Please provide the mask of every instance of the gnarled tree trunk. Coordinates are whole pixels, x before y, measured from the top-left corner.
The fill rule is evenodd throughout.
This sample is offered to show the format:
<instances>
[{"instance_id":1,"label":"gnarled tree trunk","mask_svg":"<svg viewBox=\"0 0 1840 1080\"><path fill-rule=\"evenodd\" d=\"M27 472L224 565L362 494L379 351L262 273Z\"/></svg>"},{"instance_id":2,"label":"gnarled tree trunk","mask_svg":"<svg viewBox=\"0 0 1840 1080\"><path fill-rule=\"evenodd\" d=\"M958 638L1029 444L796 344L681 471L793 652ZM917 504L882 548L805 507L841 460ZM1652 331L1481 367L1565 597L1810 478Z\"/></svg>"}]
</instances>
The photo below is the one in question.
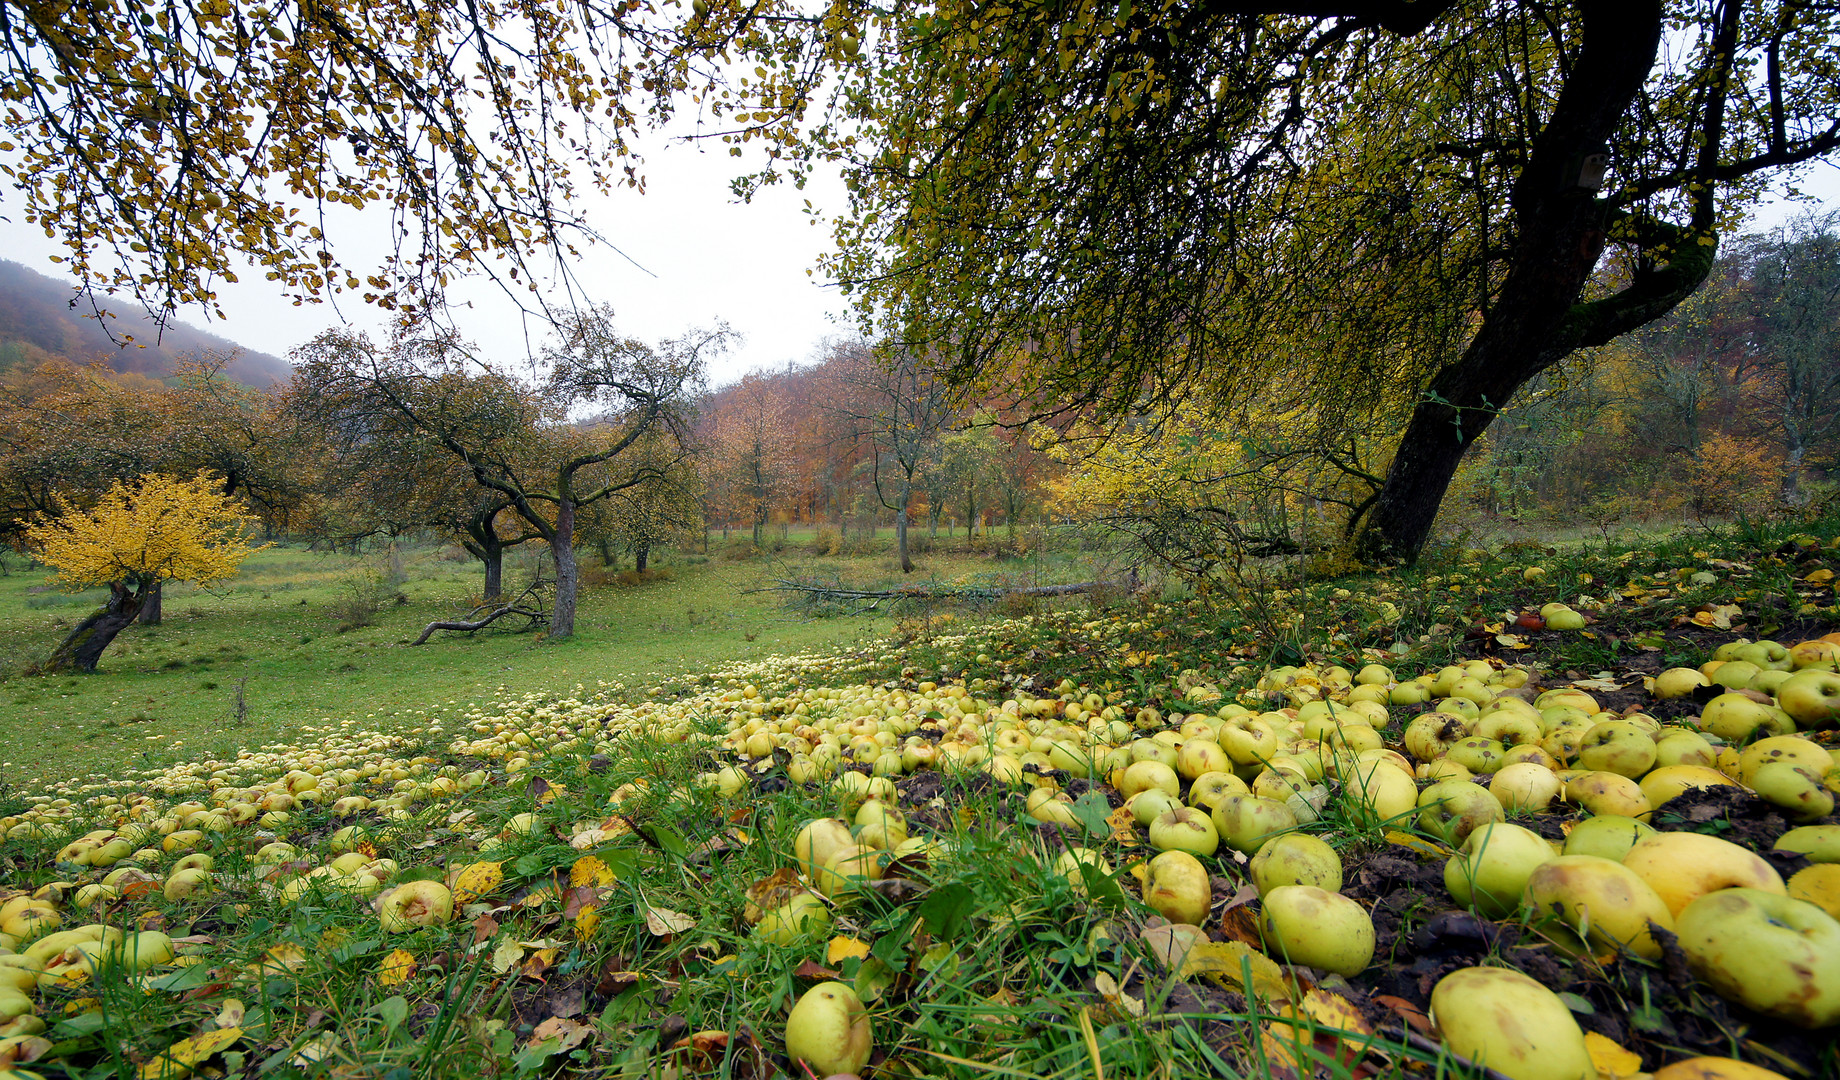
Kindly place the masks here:
<instances>
[{"instance_id":1,"label":"gnarled tree trunk","mask_svg":"<svg viewBox=\"0 0 1840 1080\"><path fill-rule=\"evenodd\" d=\"M549 641L560 641L573 635L579 579L579 571L573 545L573 530L575 511L573 503L565 498L558 505L555 525L549 541L557 572L557 593L547 636Z\"/></svg>"},{"instance_id":2,"label":"gnarled tree trunk","mask_svg":"<svg viewBox=\"0 0 1840 1080\"><path fill-rule=\"evenodd\" d=\"M140 625L160 625L162 617L163 581L155 581L143 602L138 618Z\"/></svg>"},{"instance_id":3,"label":"gnarled tree trunk","mask_svg":"<svg viewBox=\"0 0 1840 1080\"><path fill-rule=\"evenodd\" d=\"M126 582L111 583L109 600L77 625L40 668L46 674L72 671L95 672L101 654L121 631L134 624L154 582L141 582L138 588L131 588Z\"/></svg>"}]
</instances>

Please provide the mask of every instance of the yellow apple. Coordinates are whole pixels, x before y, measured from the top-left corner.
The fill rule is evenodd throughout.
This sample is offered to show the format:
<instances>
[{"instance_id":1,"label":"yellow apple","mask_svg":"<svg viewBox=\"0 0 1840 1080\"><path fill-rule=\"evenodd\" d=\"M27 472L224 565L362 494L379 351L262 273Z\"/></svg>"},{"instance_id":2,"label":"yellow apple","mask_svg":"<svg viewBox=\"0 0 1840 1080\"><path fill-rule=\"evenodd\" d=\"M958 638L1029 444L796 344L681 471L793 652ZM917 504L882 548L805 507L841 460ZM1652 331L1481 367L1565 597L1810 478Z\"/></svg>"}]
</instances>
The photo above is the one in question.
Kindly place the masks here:
<instances>
[{"instance_id":1,"label":"yellow apple","mask_svg":"<svg viewBox=\"0 0 1840 1080\"><path fill-rule=\"evenodd\" d=\"M1649 930L1650 923L1672 931L1673 918L1665 903L1639 875L1620 863L1590 855L1564 855L1538 866L1528 879L1525 896L1539 917L1550 916L1596 945L1626 949L1646 959L1659 959L1662 949Z\"/></svg>"},{"instance_id":2,"label":"yellow apple","mask_svg":"<svg viewBox=\"0 0 1840 1080\"><path fill-rule=\"evenodd\" d=\"M1268 954L1287 963L1308 966L1351 977L1363 970L1372 959L1375 943L1374 927L1366 909L1347 897L1309 885L1283 885L1261 896L1261 936Z\"/></svg>"},{"instance_id":3,"label":"yellow apple","mask_svg":"<svg viewBox=\"0 0 1840 1080\"><path fill-rule=\"evenodd\" d=\"M1499 967L1472 967L1453 972L1441 979L1432 991L1430 1016L1450 1051L1512 1080L1595 1080L1596 1073L1584 1036L1569 1008L1554 992L1520 971Z\"/></svg>"},{"instance_id":4,"label":"yellow apple","mask_svg":"<svg viewBox=\"0 0 1840 1080\"><path fill-rule=\"evenodd\" d=\"M1658 832L1635 843L1621 862L1648 883L1676 917L1691 901L1709 892L1732 887L1746 887L1766 890L1783 896L1786 888L1780 876L1767 862L1743 847L1713 836L1688 832Z\"/></svg>"},{"instance_id":5,"label":"yellow apple","mask_svg":"<svg viewBox=\"0 0 1840 1080\"><path fill-rule=\"evenodd\" d=\"M815 985L803 994L788 1015L784 1035L785 1052L794 1062L803 1064L819 1077L860 1073L873 1052L873 1029L868 1011L854 989L840 982L826 982Z\"/></svg>"},{"instance_id":6,"label":"yellow apple","mask_svg":"<svg viewBox=\"0 0 1840 1080\"><path fill-rule=\"evenodd\" d=\"M1128 766L1115 786L1126 799L1141 791L1153 788L1160 789L1172 796L1180 795L1181 778L1172 767L1157 761L1138 761Z\"/></svg>"},{"instance_id":7,"label":"yellow apple","mask_svg":"<svg viewBox=\"0 0 1840 1080\"><path fill-rule=\"evenodd\" d=\"M1695 974L1712 985L1719 994L1750 1009L1799 1027L1812 1029L1840 1023L1840 922L1813 904L1773 892L1744 888L1732 888L1706 894L1689 904L1676 923L1679 944Z\"/></svg>"},{"instance_id":8,"label":"yellow apple","mask_svg":"<svg viewBox=\"0 0 1840 1080\"><path fill-rule=\"evenodd\" d=\"M756 925L754 931L755 935L770 943L784 947L826 931L832 923L831 911L820 897L810 892L800 892L791 897L786 903L766 913Z\"/></svg>"},{"instance_id":9,"label":"yellow apple","mask_svg":"<svg viewBox=\"0 0 1840 1080\"><path fill-rule=\"evenodd\" d=\"M416 881L398 885L381 897L380 924L386 932L408 932L419 928L445 925L453 918L453 894L443 883L432 881Z\"/></svg>"},{"instance_id":10,"label":"yellow apple","mask_svg":"<svg viewBox=\"0 0 1840 1080\"><path fill-rule=\"evenodd\" d=\"M1227 796L1215 804L1212 816L1221 840L1234 849L1248 855L1255 854L1265 842L1279 834L1295 828L1298 823L1294 812L1285 804L1247 794Z\"/></svg>"},{"instance_id":11,"label":"yellow apple","mask_svg":"<svg viewBox=\"0 0 1840 1080\"><path fill-rule=\"evenodd\" d=\"M1759 766L1753 772L1750 783L1757 795L1783 810L1792 820L1806 822L1818 821L1832 813L1835 806L1835 794L1824 786L1821 775L1801 765L1783 761L1772 761Z\"/></svg>"},{"instance_id":12,"label":"yellow apple","mask_svg":"<svg viewBox=\"0 0 1840 1080\"><path fill-rule=\"evenodd\" d=\"M1641 777L1654 766L1656 759L1656 744L1642 727L1623 720L1614 720L1594 724L1586 733L1579 746L1577 758L1579 766L1587 769L1610 772L1634 779Z\"/></svg>"},{"instance_id":13,"label":"yellow apple","mask_svg":"<svg viewBox=\"0 0 1840 1080\"><path fill-rule=\"evenodd\" d=\"M1747 739L1756 731L1774 724L1771 711L1768 707L1741 694L1727 693L1715 697L1702 708L1699 727L1730 743L1739 743Z\"/></svg>"},{"instance_id":14,"label":"yellow apple","mask_svg":"<svg viewBox=\"0 0 1840 1080\"><path fill-rule=\"evenodd\" d=\"M1655 677L1651 693L1657 700L1670 700L1687 697L1696 689L1710 684L1704 675L1696 669L1683 667L1667 669Z\"/></svg>"},{"instance_id":15,"label":"yellow apple","mask_svg":"<svg viewBox=\"0 0 1840 1080\"><path fill-rule=\"evenodd\" d=\"M1206 869L1200 861L1186 851L1168 850L1154 857L1147 865L1147 875L1144 887L1144 901L1172 922L1200 926L1205 925L1211 906L1211 882Z\"/></svg>"},{"instance_id":16,"label":"yellow apple","mask_svg":"<svg viewBox=\"0 0 1840 1080\"><path fill-rule=\"evenodd\" d=\"M1734 781L1714 769L1696 765L1663 765L1654 769L1639 781L1639 791L1652 808L1657 808L1688 790L1724 786L1737 786Z\"/></svg>"},{"instance_id":17,"label":"yellow apple","mask_svg":"<svg viewBox=\"0 0 1840 1080\"><path fill-rule=\"evenodd\" d=\"M841 818L821 818L806 823L795 838L794 853L801 870L809 877L815 879L821 869L837 851L854 843L849 823Z\"/></svg>"},{"instance_id":18,"label":"yellow apple","mask_svg":"<svg viewBox=\"0 0 1840 1080\"><path fill-rule=\"evenodd\" d=\"M1658 767L1686 765L1713 768L1717 763L1716 749L1699 734L1682 728L1669 728L1662 731L1656 741Z\"/></svg>"},{"instance_id":19,"label":"yellow apple","mask_svg":"<svg viewBox=\"0 0 1840 1080\"><path fill-rule=\"evenodd\" d=\"M1488 789L1497 799L1505 811L1512 813L1535 813L1545 810L1558 795L1563 786L1550 766L1538 762L1524 761L1506 765L1493 775Z\"/></svg>"},{"instance_id":20,"label":"yellow apple","mask_svg":"<svg viewBox=\"0 0 1840 1080\"><path fill-rule=\"evenodd\" d=\"M1822 863L1806 867L1794 874L1787 883L1787 894L1793 898L1812 903L1834 917L1840 920L1840 864Z\"/></svg>"},{"instance_id":21,"label":"yellow apple","mask_svg":"<svg viewBox=\"0 0 1840 1080\"><path fill-rule=\"evenodd\" d=\"M1822 745L1800 735L1780 735L1763 738L1743 748L1739 756L1739 780L1747 786L1753 786L1753 779L1757 770L1766 764L1787 763L1806 767L1818 775L1832 766L1832 760Z\"/></svg>"},{"instance_id":22,"label":"yellow apple","mask_svg":"<svg viewBox=\"0 0 1840 1080\"><path fill-rule=\"evenodd\" d=\"M1573 778L1566 783L1565 798L1597 816L1612 815L1640 818L1647 818L1652 808L1636 781L1622 775L1603 771L1592 771Z\"/></svg>"},{"instance_id":23,"label":"yellow apple","mask_svg":"<svg viewBox=\"0 0 1840 1080\"><path fill-rule=\"evenodd\" d=\"M1789 1080L1781 1074L1757 1065L1729 1058L1713 1057L1695 1057L1671 1063L1656 1070L1649 1080Z\"/></svg>"},{"instance_id":24,"label":"yellow apple","mask_svg":"<svg viewBox=\"0 0 1840 1080\"><path fill-rule=\"evenodd\" d=\"M1129 797L1124 805L1131 813L1138 825L1148 826L1156 817L1183 804L1178 799L1159 788L1149 788Z\"/></svg>"},{"instance_id":25,"label":"yellow apple","mask_svg":"<svg viewBox=\"0 0 1840 1080\"><path fill-rule=\"evenodd\" d=\"M1249 794L1249 785L1233 773L1216 771L1204 774L1191 783L1187 801L1189 805L1211 811L1220 799L1233 794Z\"/></svg>"}]
</instances>

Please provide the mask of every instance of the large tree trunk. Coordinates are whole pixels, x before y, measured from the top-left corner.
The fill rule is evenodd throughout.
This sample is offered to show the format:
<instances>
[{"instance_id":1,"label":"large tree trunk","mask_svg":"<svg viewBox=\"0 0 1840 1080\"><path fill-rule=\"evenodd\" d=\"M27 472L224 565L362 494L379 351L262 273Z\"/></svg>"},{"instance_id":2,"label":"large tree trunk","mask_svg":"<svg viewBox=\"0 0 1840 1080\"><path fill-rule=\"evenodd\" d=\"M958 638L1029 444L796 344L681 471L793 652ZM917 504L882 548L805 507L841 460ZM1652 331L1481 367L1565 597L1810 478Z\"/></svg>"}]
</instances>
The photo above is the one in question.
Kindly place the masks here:
<instances>
[{"instance_id":1,"label":"large tree trunk","mask_svg":"<svg viewBox=\"0 0 1840 1080\"><path fill-rule=\"evenodd\" d=\"M1665 313L1692 292L1711 270L1710 200L1689 229L1648 224L1649 231L1672 240L1669 264L1637 277L1623 292L1584 304L1578 301L1606 245L1606 210L1594 193L1569 184L1585 154L1605 144L1653 66L1660 39L1663 12L1658 0L1583 5L1584 45L1512 195L1518 234L1508 275L1461 358L1434 378L1403 434L1383 485L1366 517L1357 521L1356 554L1371 561L1415 560L1425 544L1442 499L1463 456L1525 382L1580 347L1602 344Z\"/></svg>"},{"instance_id":2,"label":"large tree trunk","mask_svg":"<svg viewBox=\"0 0 1840 1080\"><path fill-rule=\"evenodd\" d=\"M163 581L155 581L143 602L137 619L141 625L160 625L162 617Z\"/></svg>"},{"instance_id":3,"label":"large tree trunk","mask_svg":"<svg viewBox=\"0 0 1840 1080\"><path fill-rule=\"evenodd\" d=\"M109 600L77 625L40 668L46 674L72 671L95 672L101 654L121 631L133 625L140 612L147 590L145 584L139 591L131 590L125 583L111 583Z\"/></svg>"},{"instance_id":4,"label":"large tree trunk","mask_svg":"<svg viewBox=\"0 0 1840 1080\"><path fill-rule=\"evenodd\" d=\"M574 505L566 498L559 503L554 530L549 540L557 574L557 593L547 637L549 641L561 641L573 635L579 577L573 541Z\"/></svg>"},{"instance_id":5,"label":"large tree trunk","mask_svg":"<svg viewBox=\"0 0 1840 1080\"><path fill-rule=\"evenodd\" d=\"M897 510L895 519L898 556L902 572L906 574L912 572L914 568L910 555L908 539L908 509L904 502Z\"/></svg>"},{"instance_id":6,"label":"large tree trunk","mask_svg":"<svg viewBox=\"0 0 1840 1080\"><path fill-rule=\"evenodd\" d=\"M642 574L648 569L650 542L640 542L634 546L635 570Z\"/></svg>"}]
</instances>

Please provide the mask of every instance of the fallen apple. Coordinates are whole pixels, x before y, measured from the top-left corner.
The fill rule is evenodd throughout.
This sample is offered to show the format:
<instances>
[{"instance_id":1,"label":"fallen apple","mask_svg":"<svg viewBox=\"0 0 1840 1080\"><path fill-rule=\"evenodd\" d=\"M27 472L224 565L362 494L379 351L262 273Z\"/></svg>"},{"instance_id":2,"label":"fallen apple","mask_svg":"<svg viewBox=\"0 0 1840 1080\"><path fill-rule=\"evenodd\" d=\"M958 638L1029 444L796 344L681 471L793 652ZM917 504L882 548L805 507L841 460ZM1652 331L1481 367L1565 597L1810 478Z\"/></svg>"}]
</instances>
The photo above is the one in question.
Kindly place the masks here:
<instances>
[{"instance_id":1,"label":"fallen apple","mask_svg":"<svg viewBox=\"0 0 1840 1080\"><path fill-rule=\"evenodd\" d=\"M1551 845L1540 835L1524 827L1503 823L1490 823L1470 834L1458 854L1447 860L1444 872L1445 887L1457 904L1492 919L1506 918L1520 907L1527 884L1535 869L1557 857Z\"/></svg>"},{"instance_id":2,"label":"fallen apple","mask_svg":"<svg viewBox=\"0 0 1840 1080\"><path fill-rule=\"evenodd\" d=\"M1159 851L1180 851L1199 856L1212 856L1220 844L1219 832L1208 813L1191 807L1177 806L1155 818L1148 827L1148 838L1151 845Z\"/></svg>"},{"instance_id":3,"label":"fallen apple","mask_svg":"<svg viewBox=\"0 0 1840 1080\"><path fill-rule=\"evenodd\" d=\"M1810 825L1791 829L1782 835L1773 846L1774 850L1802 853L1815 863L1840 863L1840 825Z\"/></svg>"},{"instance_id":4,"label":"fallen apple","mask_svg":"<svg viewBox=\"0 0 1840 1080\"><path fill-rule=\"evenodd\" d=\"M1712 891L1735 887L1757 888L1783 895L1786 889L1780 875L1765 861L1747 849L1722 839L1697 832L1658 832L1635 843L1623 858L1621 863L1646 881L1676 917L1690 902Z\"/></svg>"},{"instance_id":5,"label":"fallen apple","mask_svg":"<svg viewBox=\"0 0 1840 1080\"><path fill-rule=\"evenodd\" d=\"M1621 863L1590 855L1564 855L1539 865L1529 877L1524 894L1537 918L1551 917L1594 944L1612 948L1625 948L1647 960L1661 957L1661 947L1649 930L1651 923L1667 931L1674 928L1673 918L1665 903L1641 877Z\"/></svg>"},{"instance_id":6,"label":"fallen apple","mask_svg":"<svg viewBox=\"0 0 1840 1080\"><path fill-rule=\"evenodd\" d=\"M1679 944L1695 974L1729 1000L1792 1025L1812 1029L1840 1023L1840 922L1813 904L1768 891L1732 887L1703 895L1687 906L1676 924Z\"/></svg>"},{"instance_id":7,"label":"fallen apple","mask_svg":"<svg viewBox=\"0 0 1840 1080\"><path fill-rule=\"evenodd\" d=\"M1491 790L1469 781L1447 780L1431 785L1418 795L1418 829L1436 837L1452 847L1460 847L1471 833L1487 823L1505 820L1505 810Z\"/></svg>"},{"instance_id":8,"label":"fallen apple","mask_svg":"<svg viewBox=\"0 0 1840 1080\"><path fill-rule=\"evenodd\" d=\"M409 932L420 928L445 925L453 918L453 894L443 883L434 881L415 881L402 884L383 894L380 904L380 924L386 932Z\"/></svg>"},{"instance_id":9,"label":"fallen apple","mask_svg":"<svg viewBox=\"0 0 1840 1080\"><path fill-rule=\"evenodd\" d=\"M1569 1008L1554 992L1520 971L1498 967L1471 967L1449 973L1436 984L1430 996L1430 1017L1449 1049L1466 1060L1514 1080L1593 1080L1597 1076L1584 1036Z\"/></svg>"},{"instance_id":10,"label":"fallen apple","mask_svg":"<svg viewBox=\"0 0 1840 1080\"><path fill-rule=\"evenodd\" d=\"M1787 883L1787 894L1793 898L1811 903L1840 920L1840 864L1821 863L1806 867L1796 872Z\"/></svg>"},{"instance_id":11,"label":"fallen apple","mask_svg":"<svg viewBox=\"0 0 1840 1080\"><path fill-rule=\"evenodd\" d=\"M1372 958L1375 946L1375 929L1366 909L1353 899L1309 885L1283 885L1261 896L1261 936L1268 954L1287 963L1308 966L1351 977L1364 970Z\"/></svg>"},{"instance_id":12,"label":"fallen apple","mask_svg":"<svg viewBox=\"0 0 1840 1080\"><path fill-rule=\"evenodd\" d=\"M1665 1065L1651 1074L1650 1080L1789 1080L1781 1074L1757 1065L1730 1058L1714 1057L1695 1057Z\"/></svg>"},{"instance_id":13,"label":"fallen apple","mask_svg":"<svg viewBox=\"0 0 1840 1080\"><path fill-rule=\"evenodd\" d=\"M1143 900L1171 922L1200 926L1205 924L1211 905L1211 883L1206 869L1200 861L1186 851L1167 850L1152 858L1147 865Z\"/></svg>"},{"instance_id":14,"label":"fallen apple","mask_svg":"<svg viewBox=\"0 0 1840 1080\"><path fill-rule=\"evenodd\" d=\"M867 1063L873 1051L873 1029L868 1011L852 987L840 982L824 982L814 986L803 994L788 1015L784 1033L784 1047L789 1058L810 1068L818 1076L858 1073Z\"/></svg>"},{"instance_id":15,"label":"fallen apple","mask_svg":"<svg viewBox=\"0 0 1840 1080\"><path fill-rule=\"evenodd\" d=\"M1343 882L1343 867L1341 857L1329 844L1317 837L1305 833L1293 832L1277 836L1262 846L1249 862L1247 870L1261 896L1280 886L1300 884L1315 886L1330 892L1339 892Z\"/></svg>"}]
</instances>

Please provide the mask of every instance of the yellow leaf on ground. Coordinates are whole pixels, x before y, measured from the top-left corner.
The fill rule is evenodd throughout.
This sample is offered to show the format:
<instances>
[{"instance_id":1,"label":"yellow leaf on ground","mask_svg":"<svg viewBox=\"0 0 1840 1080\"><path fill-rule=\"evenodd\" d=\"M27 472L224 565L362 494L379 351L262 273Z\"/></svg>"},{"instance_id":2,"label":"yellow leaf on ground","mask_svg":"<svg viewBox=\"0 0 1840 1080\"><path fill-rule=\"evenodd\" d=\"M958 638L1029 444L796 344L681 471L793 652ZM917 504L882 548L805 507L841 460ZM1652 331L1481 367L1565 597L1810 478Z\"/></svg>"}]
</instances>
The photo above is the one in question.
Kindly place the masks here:
<instances>
[{"instance_id":1,"label":"yellow leaf on ground","mask_svg":"<svg viewBox=\"0 0 1840 1080\"><path fill-rule=\"evenodd\" d=\"M1200 975L1226 988L1248 993L1252 996L1275 1001L1289 1001L1292 988L1278 965L1261 953L1242 942L1233 941L1224 943L1198 942L1186 953L1179 970L1179 977L1185 979Z\"/></svg>"},{"instance_id":2,"label":"yellow leaf on ground","mask_svg":"<svg viewBox=\"0 0 1840 1080\"><path fill-rule=\"evenodd\" d=\"M827 949L827 964L834 966L851 957L861 958L869 955L870 945L854 937L840 936L831 940Z\"/></svg>"},{"instance_id":3,"label":"yellow leaf on ground","mask_svg":"<svg viewBox=\"0 0 1840 1080\"><path fill-rule=\"evenodd\" d=\"M1836 574L1830 569L1822 568L1807 574L1802 580L1817 584L1825 584L1834 580Z\"/></svg>"},{"instance_id":4,"label":"yellow leaf on ground","mask_svg":"<svg viewBox=\"0 0 1840 1080\"><path fill-rule=\"evenodd\" d=\"M1622 1080L1642 1072L1641 1060L1638 1055L1624 1048L1613 1040L1596 1032L1585 1034L1585 1043L1600 1080Z\"/></svg>"},{"instance_id":5,"label":"yellow leaf on ground","mask_svg":"<svg viewBox=\"0 0 1840 1080\"><path fill-rule=\"evenodd\" d=\"M593 855L585 855L575 861L570 870L569 880L571 887L580 887L585 885L600 886L607 886L615 883L616 877L604 861Z\"/></svg>"},{"instance_id":6,"label":"yellow leaf on ground","mask_svg":"<svg viewBox=\"0 0 1840 1080\"><path fill-rule=\"evenodd\" d=\"M215 1019L216 1025L221 1029L240 1027L246 1011L244 1004L237 999L229 998L224 1001L219 1013Z\"/></svg>"},{"instance_id":7,"label":"yellow leaf on ground","mask_svg":"<svg viewBox=\"0 0 1840 1080\"><path fill-rule=\"evenodd\" d=\"M453 879L452 890L456 903L466 903L477 899L497 887L503 881L502 864L498 862L476 862L463 867Z\"/></svg>"},{"instance_id":8,"label":"yellow leaf on ground","mask_svg":"<svg viewBox=\"0 0 1840 1080\"><path fill-rule=\"evenodd\" d=\"M586 941L592 938L601 921L597 908L589 906L583 908L575 919L574 928L575 937L579 940Z\"/></svg>"},{"instance_id":9,"label":"yellow leaf on ground","mask_svg":"<svg viewBox=\"0 0 1840 1080\"><path fill-rule=\"evenodd\" d=\"M141 1066L139 1073L141 1080L171 1080L188 1075L199 1063L237 1042L242 1037L242 1028L230 1027L207 1032L175 1043L159 1056Z\"/></svg>"},{"instance_id":10,"label":"yellow leaf on ground","mask_svg":"<svg viewBox=\"0 0 1840 1080\"><path fill-rule=\"evenodd\" d=\"M403 949L396 949L385 956L379 968L378 983L386 987L399 985L413 975L417 965L413 954Z\"/></svg>"},{"instance_id":11,"label":"yellow leaf on ground","mask_svg":"<svg viewBox=\"0 0 1840 1080\"><path fill-rule=\"evenodd\" d=\"M493 951L491 959L491 964L494 971L501 974L508 972L522 960L525 950L521 945L515 942L507 941L497 946Z\"/></svg>"},{"instance_id":12,"label":"yellow leaf on ground","mask_svg":"<svg viewBox=\"0 0 1840 1080\"><path fill-rule=\"evenodd\" d=\"M1388 829L1382 835L1391 844L1406 847L1422 857L1446 859L1456 854L1454 850L1435 841L1398 830Z\"/></svg>"}]
</instances>

